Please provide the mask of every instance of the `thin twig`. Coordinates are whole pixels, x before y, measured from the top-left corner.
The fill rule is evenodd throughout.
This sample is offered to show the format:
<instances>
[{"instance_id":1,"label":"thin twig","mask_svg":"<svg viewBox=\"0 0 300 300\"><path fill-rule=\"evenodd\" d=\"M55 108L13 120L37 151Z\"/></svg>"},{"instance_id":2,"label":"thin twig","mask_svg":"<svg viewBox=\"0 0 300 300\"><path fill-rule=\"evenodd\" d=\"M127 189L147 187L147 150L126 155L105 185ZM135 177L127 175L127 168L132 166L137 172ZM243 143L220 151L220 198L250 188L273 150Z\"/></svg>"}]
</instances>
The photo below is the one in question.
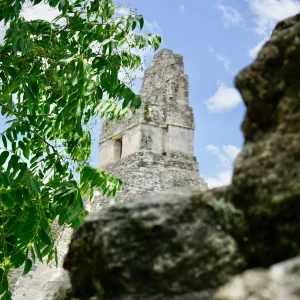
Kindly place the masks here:
<instances>
[{"instance_id":1,"label":"thin twig","mask_svg":"<svg viewBox=\"0 0 300 300\"><path fill-rule=\"evenodd\" d=\"M0 102L0 106L1 106L11 113L12 114L19 118L22 117L29 117L33 115L29 114L20 114L11 110L9 107L4 104ZM38 115L33 116L35 117L50 117L54 115L51 114L40 114Z\"/></svg>"},{"instance_id":2,"label":"thin twig","mask_svg":"<svg viewBox=\"0 0 300 300\"><path fill-rule=\"evenodd\" d=\"M45 143L50 147L52 148L53 152L57 153L57 151L54 146L49 143L38 133L33 129L30 130Z\"/></svg>"}]
</instances>

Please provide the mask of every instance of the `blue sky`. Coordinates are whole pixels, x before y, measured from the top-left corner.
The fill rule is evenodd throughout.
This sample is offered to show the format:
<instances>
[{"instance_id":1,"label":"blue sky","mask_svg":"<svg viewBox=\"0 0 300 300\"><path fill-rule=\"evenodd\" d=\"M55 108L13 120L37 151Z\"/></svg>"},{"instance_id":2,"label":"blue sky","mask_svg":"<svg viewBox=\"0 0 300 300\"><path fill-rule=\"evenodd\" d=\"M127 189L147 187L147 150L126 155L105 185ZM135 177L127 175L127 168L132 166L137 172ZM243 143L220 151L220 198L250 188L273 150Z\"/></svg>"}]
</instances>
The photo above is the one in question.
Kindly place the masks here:
<instances>
[{"instance_id":1,"label":"blue sky","mask_svg":"<svg viewBox=\"0 0 300 300\"><path fill-rule=\"evenodd\" d=\"M237 72L252 62L257 52L269 36L276 23L282 19L300 12L300 0L150 0L130 0L131 9L135 9L145 17L146 30L160 34L163 38L162 48L168 48L184 56L185 70L189 77L190 89L190 104L194 109L196 125L195 138L195 154L200 166L200 173L207 181L210 187L225 185L230 183L231 179L233 161L243 144L243 138L240 127L245 111L245 107L238 93L234 88L233 81ZM25 17L31 18L42 17L50 20L53 12L41 7L34 11L26 10ZM98 148L95 144L92 158L93 164L97 163ZM145 58L148 63L153 54L147 52ZM3 120L0 120L0 132L3 127ZM95 128L96 136L101 129ZM129 9L124 7L123 12Z\"/></svg>"}]
</instances>

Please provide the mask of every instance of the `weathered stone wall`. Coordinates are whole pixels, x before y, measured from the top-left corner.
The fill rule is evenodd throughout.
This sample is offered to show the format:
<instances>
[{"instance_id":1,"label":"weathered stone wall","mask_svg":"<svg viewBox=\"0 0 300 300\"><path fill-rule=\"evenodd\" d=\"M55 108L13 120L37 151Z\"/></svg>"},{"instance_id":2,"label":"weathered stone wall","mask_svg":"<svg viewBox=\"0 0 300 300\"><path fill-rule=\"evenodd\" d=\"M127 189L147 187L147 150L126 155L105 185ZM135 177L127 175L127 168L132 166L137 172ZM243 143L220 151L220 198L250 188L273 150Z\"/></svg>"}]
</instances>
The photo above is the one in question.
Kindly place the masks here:
<instances>
[{"instance_id":1,"label":"weathered stone wall","mask_svg":"<svg viewBox=\"0 0 300 300\"><path fill-rule=\"evenodd\" d=\"M139 152L128 156L120 160L117 165L114 164L105 166L107 171L117 177L123 179L123 185L122 192L118 193L115 198L105 198L100 195L95 197L92 206L92 211L98 211L103 207L112 204L119 203L156 190L158 191L165 190L175 187L196 187L202 190L207 190L207 183L199 176L199 172L198 165L195 158L188 155L184 155L181 152L163 155L151 152Z\"/></svg>"},{"instance_id":2,"label":"weathered stone wall","mask_svg":"<svg viewBox=\"0 0 300 300\"><path fill-rule=\"evenodd\" d=\"M184 72L183 58L169 50L164 49L155 56L149 68L145 73L141 93L143 104L141 108L129 119L116 120L104 122L100 139L100 153L99 160L100 166L123 181L123 188L113 201L117 203L130 198L150 192L185 186L196 187L202 190L207 190L207 185L199 174L199 168L194 153L194 122L193 109L189 106L188 89L188 80ZM94 211L98 211L102 206L108 204L110 200L100 197L95 197ZM120 139L122 147L121 152L119 148Z\"/></svg>"},{"instance_id":3,"label":"weathered stone wall","mask_svg":"<svg viewBox=\"0 0 300 300\"><path fill-rule=\"evenodd\" d=\"M194 122L193 109L189 106L188 91L188 84L187 77L184 73L183 62L182 56L174 54L172 51L165 49L158 53L154 58L152 63L147 71L146 70L141 92L143 103L142 107L129 119L109 121L104 122L100 139L100 154L99 159L100 167L104 167L108 164L115 163L121 158L125 158L126 156L139 151L150 151L161 155L165 152L170 154L173 152L181 152L184 154L189 154L193 160L194 146ZM114 141L122 138L122 155L119 159L115 157L116 149Z\"/></svg>"}]
</instances>

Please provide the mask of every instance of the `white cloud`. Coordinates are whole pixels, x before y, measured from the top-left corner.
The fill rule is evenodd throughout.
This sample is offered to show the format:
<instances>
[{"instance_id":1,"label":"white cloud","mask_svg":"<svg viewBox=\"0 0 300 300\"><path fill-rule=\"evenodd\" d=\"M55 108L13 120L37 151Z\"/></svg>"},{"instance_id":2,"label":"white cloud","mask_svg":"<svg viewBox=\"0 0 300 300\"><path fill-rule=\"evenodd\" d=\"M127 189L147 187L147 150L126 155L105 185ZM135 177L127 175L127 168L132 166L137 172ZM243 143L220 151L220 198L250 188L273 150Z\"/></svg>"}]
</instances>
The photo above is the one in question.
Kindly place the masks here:
<instances>
[{"instance_id":1,"label":"white cloud","mask_svg":"<svg viewBox=\"0 0 300 300\"><path fill-rule=\"evenodd\" d=\"M222 55L218 54L216 56L219 61L223 63L225 69L231 73L235 73L234 72L232 68L232 64L230 60L226 57Z\"/></svg>"},{"instance_id":2,"label":"white cloud","mask_svg":"<svg viewBox=\"0 0 300 300\"><path fill-rule=\"evenodd\" d=\"M214 145L207 145L206 149L210 153L216 156L218 160L219 163L221 163L219 167L221 167L222 171L217 173L215 177L209 177L205 178L205 179L208 184L209 188L213 188L228 185L231 183L233 168L233 163L239 153L240 153L241 149L233 145L229 144L225 145L221 148L218 147Z\"/></svg>"},{"instance_id":3,"label":"white cloud","mask_svg":"<svg viewBox=\"0 0 300 300\"><path fill-rule=\"evenodd\" d=\"M255 46L249 50L249 56L253 58L255 58L258 54L261 49L268 39L269 38L265 38L261 41Z\"/></svg>"},{"instance_id":4,"label":"white cloud","mask_svg":"<svg viewBox=\"0 0 300 300\"><path fill-rule=\"evenodd\" d=\"M230 6L226 6L219 2L216 7L218 9L222 12L222 16L225 28L226 27L239 25L242 21L243 23L243 19L240 13L234 8Z\"/></svg>"},{"instance_id":5,"label":"white cloud","mask_svg":"<svg viewBox=\"0 0 300 300\"><path fill-rule=\"evenodd\" d=\"M180 5L179 7L181 12L185 12L185 6L184 5Z\"/></svg>"},{"instance_id":6,"label":"white cloud","mask_svg":"<svg viewBox=\"0 0 300 300\"><path fill-rule=\"evenodd\" d=\"M261 49L264 44L268 39L273 29L277 23L283 19L290 17L300 12L300 0L248 0L250 12L254 15L254 30L258 35L264 37L254 47L249 50L249 55L254 58L256 57L258 53Z\"/></svg>"},{"instance_id":7,"label":"white cloud","mask_svg":"<svg viewBox=\"0 0 300 300\"><path fill-rule=\"evenodd\" d=\"M216 156L221 163L221 166L224 168L231 168L233 164L233 160L234 161L241 150L241 149L233 145L229 144L224 146L221 149L218 147L214 145L207 145L206 149L207 149L208 152Z\"/></svg>"},{"instance_id":8,"label":"white cloud","mask_svg":"<svg viewBox=\"0 0 300 300\"><path fill-rule=\"evenodd\" d=\"M277 22L281 20L294 15L300 12L300 1L296 0L249 0L249 7L251 11L255 17L255 31L260 35L269 35L271 31L274 27Z\"/></svg>"},{"instance_id":9,"label":"white cloud","mask_svg":"<svg viewBox=\"0 0 300 300\"><path fill-rule=\"evenodd\" d=\"M209 189L215 188L218 187L226 186L230 184L232 179L232 171L228 170L226 171L225 171L218 173L216 177L209 177L205 178L206 183L207 182Z\"/></svg>"},{"instance_id":10,"label":"white cloud","mask_svg":"<svg viewBox=\"0 0 300 300\"><path fill-rule=\"evenodd\" d=\"M51 8L50 6L43 3L42 3L35 5L26 7L22 13L22 16L27 20L31 20L42 19L50 22L51 21L56 17L59 15L59 11L56 9Z\"/></svg>"},{"instance_id":11,"label":"white cloud","mask_svg":"<svg viewBox=\"0 0 300 300\"><path fill-rule=\"evenodd\" d=\"M121 16L125 16L130 14L131 11L130 10L128 7L119 7L116 12Z\"/></svg>"},{"instance_id":12,"label":"white cloud","mask_svg":"<svg viewBox=\"0 0 300 300\"><path fill-rule=\"evenodd\" d=\"M230 160L226 154L224 154L220 148L216 146L212 145L208 145L206 148L208 152L216 156L221 163L223 167L227 167L226 168L230 166Z\"/></svg>"},{"instance_id":13,"label":"white cloud","mask_svg":"<svg viewBox=\"0 0 300 300\"><path fill-rule=\"evenodd\" d=\"M234 75L236 72L236 70L232 67L232 63L230 59L225 56L218 53L216 51L214 48L215 47L210 46L209 48L209 52L215 54L216 57L218 61L220 61L223 65L225 69L229 72Z\"/></svg>"},{"instance_id":14,"label":"white cloud","mask_svg":"<svg viewBox=\"0 0 300 300\"><path fill-rule=\"evenodd\" d=\"M238 155L240 153L241 149L233 145L229 144L225 146L223 146L223 152L227 155L228 159L234 161Z\"/></svg>"},{"instance_id":15,"label":"white cloud","mask_svg":"<svg viewBox=\"0 0 300 300\"><path fill-rule=\"evenodd\" d=\"M160 27L157 23L156 21L152 22L150 22L146 20L145 21L144 25L146 29L150 31L150 32L154 34L158 34L162 32L161 28Z\"/></svg>"},{"instance_id":16,"label":"white cloud","mask_svg":"<svg viewBox=\"0 0 300 300\"><path fill-rule=\"evenodd\" d=\"M232 109L239 105L242 101L241 95L239 93L235 88L230 88L226 86L223 82L219 82L218 90L217 90L215 94L208 99L204 101L204 103L209 111L209 112L214 113L220 113L231 110Z\"/></svg>"}]
</instances>

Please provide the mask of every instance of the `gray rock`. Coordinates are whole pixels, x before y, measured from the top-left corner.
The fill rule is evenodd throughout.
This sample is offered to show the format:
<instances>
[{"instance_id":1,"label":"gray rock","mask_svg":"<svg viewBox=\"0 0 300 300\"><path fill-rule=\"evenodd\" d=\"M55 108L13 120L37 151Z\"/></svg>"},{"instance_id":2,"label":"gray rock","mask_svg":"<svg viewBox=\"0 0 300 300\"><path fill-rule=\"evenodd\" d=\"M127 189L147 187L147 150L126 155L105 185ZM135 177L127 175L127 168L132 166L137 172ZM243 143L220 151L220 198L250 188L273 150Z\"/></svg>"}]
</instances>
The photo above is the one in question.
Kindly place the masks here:
<instances>
[{"instance_id":1,"label":"gray rock","mask_svg":"<svg viewBox=\"0 0 300 300\"><path fill-rule=\"evenodd\" d=\"M235 163L234 173L229 198L237 207L245 212L245 217L250 229L246 236L247 240L240 244L249 262L249 267L267 266L298 254L300 250L300 125L300 14L293 18L280 22L274 31L272 37L265 45L254 62L236 77L236 85L243 97L247 107L247 111L242 127L245 138L245 144ZM243 241L243 237L235 235L238 241Z\"/></svg>"},{"instance_id":2,"label":"gray rock","mask_svg":"<svg viewBox=\"0 0 300 300\"><path fill-rule=\"evenodd\" d=\"M268 270L260 269L247 271L240 275L234 278L217 292L214 299L217 300L300 300L300 257L298 257L282 263L273 266Z\"/></svg>"},{"instance_id":3,"label":"gray rock","mask_svg":"<svg viewBox=\"0 0 300 300\"><path fill-rule=\"evenodd\" d=\"M59 286L58 287L58 291L55 292L54 299L57 300L61 300L70 299L75 300L76 298L71 297L71 293L72 287L71 289L71 285L68 281L68 283L63 283ZM55 286L55 290L56 288L58 286Z\"/></svg>"},{"instance_id":4,"label":"gray rock","mask_svg":"<svg viewBox=\"0 0 300 300\"><path fill-rule=\"evenodd\" d=\"M213 289L226 282L228 276L242 270L244 266L243 256L239 253L235 240L226 232L234 227L238 230L243 230L243 215L230 204L224 201L224 190L220 189L203 194L196 191L186 190L163 192L145 197L139 200L128 201L101 211L88 217L84 224L73 235L68 254L65 259L64 266L69 272L72 285L73 296L82 299L95 296L99 299L167 299L167 296L179 296L171 299L193 299L183 297L187 294L195 293L195 299L210 299Z\"/></svg>"}]
</instances>

